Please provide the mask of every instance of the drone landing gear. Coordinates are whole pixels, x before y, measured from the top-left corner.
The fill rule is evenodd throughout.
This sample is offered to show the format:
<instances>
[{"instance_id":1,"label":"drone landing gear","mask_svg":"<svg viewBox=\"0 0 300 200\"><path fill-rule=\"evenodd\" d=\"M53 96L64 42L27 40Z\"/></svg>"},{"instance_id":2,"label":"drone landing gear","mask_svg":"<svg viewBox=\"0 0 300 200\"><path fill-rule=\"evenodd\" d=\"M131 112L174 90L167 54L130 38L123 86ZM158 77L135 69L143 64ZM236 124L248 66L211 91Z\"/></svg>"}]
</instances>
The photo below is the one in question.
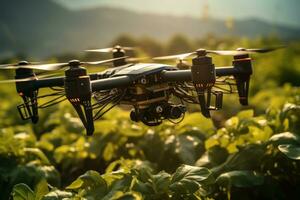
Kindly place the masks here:
<instances>
[{"instance_id":1,"label":"drone landing gear","mask_svg":"<svg viewBox=\"0 0 300 200\"><path fill-rule=\"evenodd\" d=\"M17 108L22 119L22 120L26 120L31 119L32 123L36 124L37 123L39 118L38 117L38 109L37 96L37 92L33 92L33 96L31 97L25 96L21 93L20 95L22 98L24 102L25 103L18 106L17 107Z\"/></svg>"},{"instance_id":2,"label":"drone landing gear","mask_svg":"<svg viewBox=\"0 0 300 200\"><path fill-rule=\"evenodd\" d=\"M24 104L17 106L17 108L22 119L22 120L26 120L31 119L32 123L36 124L38 121L38 104L37 100L38 92L37 90L33 89L32 83L33 82L29 81L27 82L16 82L16 89L19 95L22 97ZM16 72L15 79L32 78L33 80L37 78L36 77L32 69L18 68L20 69L16 69ZM21 65L25 65L28 63L21 63Z\"/></svg>"},{"instance_id":3,"label":"drone landing gear","mask_svg":"<svg viewBox=\"0 0 300 200\"><path fill-rule=\"evenodd\" d=\"M210 111L213 110L218 110L222 108L223 97L223 93L220 91L211 91L211 89L209 89L206 91L202 89L203 90L199 90L199 88L197 91L199 103L200 105L201 111L203 115L204 116L208 118L210 117ZM212 102L214 102L214 105L212 105ZM214 96L214 101L212 101L213 99Z\"/></svg>"},{"instance_id":4,"label":"drone landing gear","mask_svg":"<svg viewBox=\"0 0 300 200\"><path fill-rule=\"evenodd\" d=\"M175 120L173 119L178 119L183 116L186 111L186 107L183 105L174 105L166 102L158 104L152 105L146 108L141 109L139 108L135 108L135 110L131 111L130 116L131 120L137 122L142 121L145 125L150 126L156 126L161 124L164 119Z\"/></svg>"}]
</instances>

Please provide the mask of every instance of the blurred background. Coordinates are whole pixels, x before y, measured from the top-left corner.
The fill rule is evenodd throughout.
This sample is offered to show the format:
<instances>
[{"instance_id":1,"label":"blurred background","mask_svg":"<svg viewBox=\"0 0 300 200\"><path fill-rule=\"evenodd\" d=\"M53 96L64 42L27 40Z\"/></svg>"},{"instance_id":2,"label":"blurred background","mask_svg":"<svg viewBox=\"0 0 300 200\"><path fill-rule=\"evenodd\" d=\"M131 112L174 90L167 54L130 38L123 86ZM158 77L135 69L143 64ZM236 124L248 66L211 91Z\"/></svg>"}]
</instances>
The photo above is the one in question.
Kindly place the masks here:
<instances>
[{"instance_id":1,"label":"blurred background","mask_svg":"<svg viewBox=\"0 0 300 200\"><path fill-rule=\"evenodd\" d=\"M247 45L240 42L240 39L249 40L251 46L258 46L254 42L263 38L276 39L280 42L288 42L299 39L300 26L299 21L300 15L297 9L300 5L299 1L295 0L282 1L278 0L254 1L246 1L230 0L225 2L217 0L190 0L184 1L176 0L150 1L128 0L124 1L112 0L46 0L42 1L34 0L23 1L19 0L1 0L0 29L0 53L1 59L10 56L21 55L39 59L70 53L79 54L85 49L92 47L104 47L116 42L126 42L143 47L148 46L142 50L148 49L148 53L165 54L188 50L197 47L209 46L220 49L230 48L228 43L240 46ZM122 38L125 34L128 38ZM121 37L124 41L117 39Z\"/></svg>"}]
</instances>

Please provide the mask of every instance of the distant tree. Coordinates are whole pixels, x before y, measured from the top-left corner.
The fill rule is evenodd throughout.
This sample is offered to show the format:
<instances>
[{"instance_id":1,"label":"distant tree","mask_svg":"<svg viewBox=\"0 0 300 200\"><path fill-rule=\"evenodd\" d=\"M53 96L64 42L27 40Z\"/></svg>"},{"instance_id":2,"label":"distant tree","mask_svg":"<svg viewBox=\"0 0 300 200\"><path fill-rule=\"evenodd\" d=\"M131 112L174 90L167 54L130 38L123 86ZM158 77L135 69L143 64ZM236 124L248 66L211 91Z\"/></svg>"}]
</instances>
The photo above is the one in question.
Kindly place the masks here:
<instances>
[{"instance_id":1,"label":"distant tree","mask_svg":"<svg viewBox=\"0 0 300 200\"><path fill-rule=\"evenodd\" d=\"M196 41L195 44L197 45L197 49L198 48L215 49L216 48L218 44L218 40L216 36L212 33L207 33L204 37Z\"/></svg>"},{"instance_id":2,"label":"distant tree","mask_svg":"<svg viewBox=\"0 0 300 200\"><path fill-rule=\"evenodd\" d=\"M139 47L146 53L151 56L156 56L163 55L164 53L164 48L162 44L161 44L157 41L151 38L147 37L144 37L139 40Z\"/></svg>"},{"instance_id":3,"label":"distant tree","mask_svg":"<svg viewBox=\"0 0 300 200\"><path fill-rule=\"evenodd\" d=\"M122 34L113 41L111 42L111 46L119 45L124 46L136 46L137 44L137 43L136 39L128 34Z\"/></svg>"},{"instance_id":4,"label":"distant tree","mask_svg":"<svg viewBox=\"0 0 300 200\"><path fill-rule=\"evenodd\" d=\"M54 56L58 62L69 62L70 60L79 59L80 59L78 55L75 53L64 53L66 54L62 54L55 56Z\"/></svg>"},{"instance_id":5,"label":"distant tree","mask_svg":"<svg viewBox=\"0 0 300 200\"><path fill-rule=\"evenodd\" d=\"M193 47L187 37L186 37L182 35L174 35L169 41L167 45L166 53L169 54L175 54L180 53L189 52L194 50Z\"/></svg>"}]
</instances>

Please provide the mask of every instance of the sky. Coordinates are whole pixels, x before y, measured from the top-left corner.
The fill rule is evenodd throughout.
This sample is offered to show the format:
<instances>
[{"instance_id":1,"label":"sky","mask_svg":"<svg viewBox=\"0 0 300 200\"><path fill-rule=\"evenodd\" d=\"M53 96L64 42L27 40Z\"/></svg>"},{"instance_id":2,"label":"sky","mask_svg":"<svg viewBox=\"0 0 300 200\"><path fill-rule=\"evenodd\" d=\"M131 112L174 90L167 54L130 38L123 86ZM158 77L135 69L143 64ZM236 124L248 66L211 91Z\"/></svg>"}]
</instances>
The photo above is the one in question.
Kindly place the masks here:
<instances>
[{"instance_id":1,"label":"sky","mask_svg":"<svg viewBox=\"0 0 300 200\"><path fill-rule=\"evenodd\" d=\"M247 18L259 18L272 23L283 24L300 28L300 0L54 0L60 3L71 9L84 9L97 6L105 6L129 9L139 12L155 13L162 14L184 16L201 17L203 14L203 10L208 4L208 13L210 17L227 19L226 18L242 19Z\"/></svg>"}]
</instances>

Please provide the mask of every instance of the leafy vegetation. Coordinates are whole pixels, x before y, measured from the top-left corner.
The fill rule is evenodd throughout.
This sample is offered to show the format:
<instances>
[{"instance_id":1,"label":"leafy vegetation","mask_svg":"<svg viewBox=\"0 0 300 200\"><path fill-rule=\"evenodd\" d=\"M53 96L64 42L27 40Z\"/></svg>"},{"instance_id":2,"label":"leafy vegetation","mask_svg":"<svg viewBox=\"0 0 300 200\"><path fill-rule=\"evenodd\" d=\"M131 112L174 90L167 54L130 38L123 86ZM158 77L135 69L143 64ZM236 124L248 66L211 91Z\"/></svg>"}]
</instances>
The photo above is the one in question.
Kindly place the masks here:
<instances>
[{"instance_id":1,"label":"leafy vegetation","mask_svg":"<svg viewBox=\"0 0 300 200\"><path fill-rule=\"evenodd\" d=\"M92 138L84 136L84 128L71 107L67 102L40 112L40 122L36 126L21 121L15 108L20 101L16 98L14 86L5 85L1 87L0 97L1 101L0 118L0 199L32 200L77 199L113 199L117 200L134 199L291 199L300 195L298 188L300 178L300 90L297 86L300 76L297 68L299 59L296 54L300 49L296 44L289 50L255 58L254 71L250 105L243 110L237 104L237 96L226 97L223 112L214 113L213 120L206 119L197 112L189 112L182 123L176 125L166 122L157 127L147 127L129 120L127 111L117 108L106 114L102 119L95 122L95 134ZM235 43L228 39L219 44L215 38L197 43L212 48L222 47L227 48L235 47ZM253 42L259 46L276 43L275 39L261 39ZM230 58L215 58L218 64L226 64ZM247 47L251 45L247 39L242 39L240 45ZM167 51L162 44L155 43L155 48L162 47L161 52ZM141 54L152 54L150 50L144 50ZM152 44L152 39L146 38L149 44ZM3 75L10 76L10 71ZM192 42L186 42L187 47Z\"/></svg>"}]
</instances>

